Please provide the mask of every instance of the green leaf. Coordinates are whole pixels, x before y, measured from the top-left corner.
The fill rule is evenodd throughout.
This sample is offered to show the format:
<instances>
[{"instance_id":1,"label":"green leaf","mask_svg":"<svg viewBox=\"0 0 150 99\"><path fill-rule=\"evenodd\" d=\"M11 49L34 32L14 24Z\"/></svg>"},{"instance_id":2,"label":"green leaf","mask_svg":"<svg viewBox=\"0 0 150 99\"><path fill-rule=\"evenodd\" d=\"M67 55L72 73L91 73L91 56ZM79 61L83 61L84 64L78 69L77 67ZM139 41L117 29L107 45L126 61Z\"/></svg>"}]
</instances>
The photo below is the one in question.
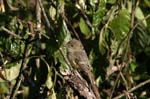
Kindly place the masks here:
<instances>
[{"instance_id":1,"label":"green leaf","mask_svg":"<svg viewBox=\"0 0 150 99\"><path fill-rule=\"evenodd\" d=\"M129 32L130 22L129 14L127 10L125 9L124 9L120 11L119 15L112 20L109 24L109 27L111 31L112 31L114 35L117 40L122 39L125 37L126 37L127 33Z\"/></svg>"},{"instance_id":2,"label":"green leaf","mask_svg":"<svg viewBox=\"0 0 150 99\"><path fill-rule=\"evenodd\" d=\"M145 18L144 13L142 10L142 8L141 8L138 6L137 5L135 12L135 16L138 20L142 20L142 21L145 27L146 25L147 27L147 23L146 20L143 20ZM132 7L132 3L130 2L128 2L128 8L131 13ZM146 1L148 0L143 0ZM150 2L149 1L149 3L150 3Z\"/></svg>"},{"instance_id":3,"label":"green leaf","mask_svg":"<svg viewBox=\"0 0 150 99\"><path fill-rule=\"evenodd\" d=\"M100 33L99 40L99 49L102 55L105 54L107 47L108 47L106 41L106 36L109 36L107 35L108 33L109 32L104 29L102 29Z\"/></svg>"},{"instance_id":4,"label":"green leaf","mask_svg":"<svg viewBox=\"0 0 150 99\"><path fill-rule=\"evenodd\" d=\"M145 4L149 7L150 7L150 1L148 0L144 0Z\"/></svg>"},{"instance_id":5,"label":"green leaf","mask_svg":"<svg viewBox=\"0 0 150 99\"><path fill-rule=\"evenodd\" d=\"M54 54L55 58L57 58L61 64L60 69L60 70L64 70L68 68L68 66L65 60L64 59L65 56L66 58L67 54L66 48L62 47L61 48L63 51L64 56L63 57L60 51L55 52L55 56Z\"/></svg>"},{"instance_id":6,"label":"green leaf","mask_svg":"<svg viewBox=\"0 0 150 99\"><path fill-rule=\"evenodd\" d=\"M11 81L15 79L16 79L17 75L18 76L21 64L21 62L17 63L11 63L7 65L11 65L14 65L10 67L10 66L9 67L11 68L5 69L5 70L1 72L5 79L9 80L7 81ZM6 81L0 78L0 82L4 82Z\"/></svg>"},{"instance_id":7,"label":"green leaf","mask_svg":"<svg viewBox=\"0 0 150 99\"><path fill-rule=\"evenodd\" d=\"M116 3L116 0L108 0L107 3L114 4Z\"/></svg>"},{"instance_id":8,"label":"green leaf","mask_svg":"<svg viewBox=\"0 0 150 99\"><path fill-rule=\"evenodd\" d=\"M145 48L145 52L149 57L150 55L150 46L149 46Z\"/></svg>"},{"instance_id":9,"label":"green leaf","mask_svg":"<svg viewBox=\"0 0 150 99\"><path fill-rule=\"evenodd\" d=\"M130 64L131 71L134 72L135 72L136 67L137 69L137 64L133 62L133 63Z\"/></svg>"},{"instance_id":10,"label":"green leaf","mask_svg":"<svg viewBox=\"0 0 150 99\"><path fill-rule=\"evenodd\" d=\"M9 92L9 86L6 84L8 83L0 82L0 94L8 94Z\"/></svg>"},{"instance_id":11,"label":"green leaf","mask_svg":"<svg viewBox=\"0 0 150 99\"><path fill-rule=\"evenodd\" d=\"M91 32L88 26L83 18L80 18L80 21L79 26L82 34L83 33L86 37L90 37L91 36Z\"/></svg>"},{"instance_id":12,"label":"green leaf","mask_svg":"<svg viewBox=\"0 0 150 99\"><path fill-rule=\"evenodd\" d=\"M94 29L94 31L92 31L92 33L93 34L97 32L98 34L99 32L99 27L102 21L106 11L106 3L103 1L101 1L99 7L98 8L94 13L94 15L92 12L93 18L93 29L92 30Z\"/></svg>"},{"instance_id":13,"label":"green leaf","mask_svg":"<svg viewBox=\"0 0 150 99\"><path fill-rule=\"evenodd\" d=\"M56 14L56 9L52 6L50 6L49 11L50 16L52 20L55 20Z\"/></svg>"},{"instance_id":14,"label":"green leaf","mask_svg":"<svg viewBox=\"0 0 150 99\"><path fill-rule=\"evenodd\" d=\"M97 3L97 0L91 0L89 1L91 6L94 8L96 3Z\"/></svg>"},{"instance_id":15,"label":"green leaf","mask_svg":"<svg viewBox=\"0 0 150 99\"><path fill-rule=\"evenodd\" d=\"M146 51L146 48L149 47L150 43L150 39L148 38L150 38L150 34L148 33L146 29L143 25L144 24L139 24L134 31L133 35L132 38L133 36L133 41L132 42L134 46L134 50L137 52Z\"/></svg>"},{"instance_id":16,"label":"green leaf","mask_svg":"<svg viewBox=\"0 0 150 99\"><path fill-rule=\"evenodd\" d=\"M62 19L62 23L59 35L58 36L59 43L62 43L60 45L64 43L65 42L67 42L70 38L71 36L65 21L63 20Z\"/></svg>"},{"instance_id":17,"label":"green leaf","mask_svg":"<svg viewBox=\"0 0 150 99\"><path fill-rule=\"evenodd\" d=\"M135 17L140 20L142 20L144 21L141 22L143 22L144 26L147 26L147 24L146 20L145 20L142 19L146 18L145 17L141 9L142 8L137 7L135 11Z\"/></svg>"}]
</instances>

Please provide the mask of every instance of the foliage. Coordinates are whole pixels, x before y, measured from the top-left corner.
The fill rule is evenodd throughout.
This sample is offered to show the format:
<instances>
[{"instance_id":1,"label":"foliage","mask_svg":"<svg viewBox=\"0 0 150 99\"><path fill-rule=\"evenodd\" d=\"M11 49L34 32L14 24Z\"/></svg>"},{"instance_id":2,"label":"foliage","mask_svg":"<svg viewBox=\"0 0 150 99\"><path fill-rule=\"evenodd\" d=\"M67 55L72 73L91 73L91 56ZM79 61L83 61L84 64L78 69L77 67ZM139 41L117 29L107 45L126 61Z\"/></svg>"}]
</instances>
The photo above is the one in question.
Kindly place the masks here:
<instances>
[{"instance_id":1,"label":"foliage","mask_svg":"<svg viewBox=\"0 0 150 99\"><path fill-rule=\"evenodd\" d=\"M150 60L150 15L149 10L150 4L149 0L84 0L0 0L0 98L4 99L17 97L17 99L32 99L36 98L41 99L64 99L68 98L73 99L75 96L81 98L80 94L76 92L64 78L62 73L70 68L66 61L66 51L65 44L73 38L80 39L89 58L100 92L101 98L104 99L110 98L111 99L121 99L137 97L139 99L146 99L150 98L149 89L150 86L146 83L150 83L150 66L149 68Z\"/></svg>"}]
</instances>

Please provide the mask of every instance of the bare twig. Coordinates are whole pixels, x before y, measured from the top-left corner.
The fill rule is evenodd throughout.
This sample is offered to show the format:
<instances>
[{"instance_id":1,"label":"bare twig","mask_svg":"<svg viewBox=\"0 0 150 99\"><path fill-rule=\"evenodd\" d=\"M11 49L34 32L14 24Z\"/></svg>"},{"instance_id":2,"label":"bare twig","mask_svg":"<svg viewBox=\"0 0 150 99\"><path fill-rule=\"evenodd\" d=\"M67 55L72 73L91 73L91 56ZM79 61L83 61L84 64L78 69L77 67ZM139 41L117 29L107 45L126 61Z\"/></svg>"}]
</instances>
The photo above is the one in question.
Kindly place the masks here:
<instances>
[{"instance_id":1,"label":"bare twig","mask_svg":"<svg viewBox=\"0 0 150 99\"><path fill-rule=\"evenodd\" d=\"M125 52L123 58L123 62L125 60L127 53L128 55L128 50L130 45L130 41L132 34L134 26L135 17L135 13L136 9L137 8L139 4L139 0L135 1L137 0L133 0L133 2L131 2L135 4L132 4L132 8L131 15L130 30L128 33L127 38L127 43Z\"/></svg>"},{"instance_id":2,"label":"bare twig","mask_svg":"<svg viewBox=\"0 0 150 99\"><path fill-rule=\"evenodd\" d=\"M38 0L37 0L36 5L36 17L37 23L36 27L37 29L37 33L36 33L38 37L39 38L40 38L41 24L41 8L39 3Z\"/></svg>"},{"instance_id":3,"label":"bare twig","mask_svg":"<svg viewBox=\"0 0 150 99\"><path fill-rule=\"evenodd\" d=\"M36 0L36 18L37 22L36 26L37 30L35 36L35 38L38 38L35 43L35 45L39 47L40 49L41 45L40 41L41 35L41 8L39 3L38 0ZM40 58L37 58L36 61L36 65L39 69L40 65ZM37 49L35 49L37 54L39 53L39 49L35 48Z\"/></svg>"},{"instance_id":4,"label":"bare twig","mask_svg":"<svg viewBox=\"0 0 150 99\"><path fill-rule=\"evenodd\" d=\"M141 22L136 23L132 29L131 32L133 32L136 27L142 23L142 22L150 17L150 15L149 13L146 17L141 20L139 21Z\"/></svg>"},{"instance_id":5,"label":"bare twig","mask_svg":"<svg viewBox=\"0 0 150 99\"><path fill-rule=\"evenodd\" d=\"M63 18L66 22L71 28L73 31L73 32L77 38L77 39L81 41L79 36L75 29L74 28L71 23L65 15L65 13L63 13L62 16Z\"/></svg>"},{"instance_id":6,"label":"bare twig","mask_svg":"<svg viewBox=\"0 0 150 99\"><path fill-rule=\"evenodd\" d=\"M43 14L45 20L48 27L49 28L53 30L50 25L50 23L45 11L45 10L42 4L41 0L36 0L38 1Z\"/></svg>"},{"instance_id":7,"label":"bare twig","mask_svg":"<svg viewBox=\"0 0 150 99\"><path fill-rule=\"evenodd\" d=\"M141 83L129 90L126 92L130 93L139 88L149 83L150 83L150 79L147 80ZM127 94L125 93L123 93L113 98L114 99L119 99Z\"/></svg>"},{"instance_id":8,"label":"bare twig","mask_svg":"<svg viewBox=\"0 0 150 99\"><path fill-rule=\"evenodd\" d=\"M86 14L82 6L80 6L82 5L78 3L77 9L81 12L81 14L86 21L86 24L90 27L92 28L92 24ZM78 8L78 6L79 6L79 7Z\"/></svg>"},{"instance_id":9,"label":"bare twig","mask_svg":"<svg viewBox=\"0 0 150 99\"><path fill-rule=\"evenodd\" d=\"M2 30L11 35L18 39L22 39L22 37L12 32L6 28L4 27L2 27Z\"/></svg>"}]
</instances>

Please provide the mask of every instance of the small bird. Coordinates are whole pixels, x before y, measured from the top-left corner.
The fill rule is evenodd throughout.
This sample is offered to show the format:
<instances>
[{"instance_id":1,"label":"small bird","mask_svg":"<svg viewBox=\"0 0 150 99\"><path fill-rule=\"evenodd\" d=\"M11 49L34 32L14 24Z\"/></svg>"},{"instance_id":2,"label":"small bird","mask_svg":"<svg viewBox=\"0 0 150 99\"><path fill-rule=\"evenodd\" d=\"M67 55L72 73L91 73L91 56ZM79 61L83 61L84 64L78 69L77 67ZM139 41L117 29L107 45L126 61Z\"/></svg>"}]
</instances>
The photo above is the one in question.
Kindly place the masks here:
<instances>
[{"instance_id":1,"label":"small bird","mask_svg":"<svg viewBox=\"0 0 150 99\"><path fill-rule=\"evenodd\" d=\"M72 67L80 72L83 72L85 76L87 76L90 81L92 88L94 93L97 98L95 99L100 99L100 97L98 89L96 85L96 84L93 73L92 72L88 57L81 42L80 41L76 39L73 39L66 44L67 52L67 57Z\"/></svg>"}]
</instances>

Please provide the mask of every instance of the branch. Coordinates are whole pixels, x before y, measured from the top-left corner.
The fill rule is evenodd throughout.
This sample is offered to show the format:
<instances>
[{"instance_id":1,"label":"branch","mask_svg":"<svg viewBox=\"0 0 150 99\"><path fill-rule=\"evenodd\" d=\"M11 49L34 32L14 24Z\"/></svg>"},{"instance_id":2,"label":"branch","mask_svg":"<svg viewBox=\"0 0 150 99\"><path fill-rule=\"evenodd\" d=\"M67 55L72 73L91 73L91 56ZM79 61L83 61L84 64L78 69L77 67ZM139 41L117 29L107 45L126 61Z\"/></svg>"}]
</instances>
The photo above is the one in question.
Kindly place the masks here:
<instances>
[{"instance_id":1,"label":"branch","mask_svg":"<svg viewBox=\"0 0 150 99\"><path fill-rule=\"evenodd\" d=\"M139 84L131 89L126 92L129 93L130 93L139 88L149 83L150 83L150 79L148 80L147 80ZM124 93L120 94L120 95L113 98L114 99L119 99L127 94L125 93Z\"/></svg>"},{"instance_id":2,"label":"branch","mask_svg":"<svg viewBox=\"0 0 150 99\"><path fill-rule=\"evenodd\" d=\"M38 1L43 14L45 20L48 27L49 28L51 29L50 23L47 16L44 8L42 4L41 0L36 0Z\"/></svg>"},{"instance_id":3,"label":"branch","mask_svg":"<svg viewBox=\"0 0 150 99\"><path fill-rule=\"evenodd\" d=\"M4 27L2 27L2 30L11 35L18 39L22 39L22 37L12 32L6 28Z\"/></svg>"},{"instance_id":4,"label":"branch","mask_svg":"<svg viewBox=\"0 0 150 99\"><path fill-rule=\"evenodd\" d=\"M72 71L64 72L61 71L61 73L64 77L65 80L69 82L70 86L71 86L76 90L80 93L79 94L87 99L96 99L96 97L94 93L88 84L86 80L82 78L82 76L76 71L74 71L70 72Z\"/></svg>"}]
</instances>

